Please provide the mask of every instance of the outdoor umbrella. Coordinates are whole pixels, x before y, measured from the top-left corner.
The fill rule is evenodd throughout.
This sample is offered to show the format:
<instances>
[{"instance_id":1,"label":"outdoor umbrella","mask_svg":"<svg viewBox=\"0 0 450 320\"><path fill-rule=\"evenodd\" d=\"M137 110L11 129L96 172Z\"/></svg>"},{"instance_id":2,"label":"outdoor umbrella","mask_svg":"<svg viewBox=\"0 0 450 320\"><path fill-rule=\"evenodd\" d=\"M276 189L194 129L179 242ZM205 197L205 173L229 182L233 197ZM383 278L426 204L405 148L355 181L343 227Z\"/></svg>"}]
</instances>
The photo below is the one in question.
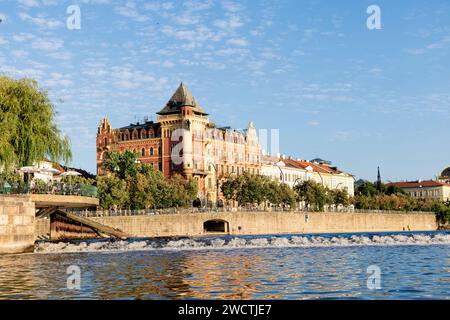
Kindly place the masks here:
<instances>
[{"instance_id":1,"label":"outdoor umbrella","mask_svg":"<svg viewBox=\"0 0 450 320\"><path fill-rule=\"evenodd\" d=\"M55 174L60 174L61 172L60 170L53 168L41 168L40 171L41 172Z\"/></svg>"},{"instance_id":2,"label":"outdoor umbrella","mask_svg":"<svg viewBox=\"0 0 450 320\"><path fill-rule=\"evenodd\" d=\"M67 171L63 173L62 172L61 176L68 176L69 178L69 183L71 189L72 186L71 182L72 182L70 177L73 176L81 176L82 174L76 171Z\"/></svg>"},{"instance_id":3,"label":"outdoor umbrella","mask_svg":"<svg viewBox=\"0 0 450 320\"><path fill-rule=\"evenodd\" d=\"M76 171L67 171L63 173L62 172L61 176L78 176L82 175L82 174Z\"/></svg>"}]
</instances>

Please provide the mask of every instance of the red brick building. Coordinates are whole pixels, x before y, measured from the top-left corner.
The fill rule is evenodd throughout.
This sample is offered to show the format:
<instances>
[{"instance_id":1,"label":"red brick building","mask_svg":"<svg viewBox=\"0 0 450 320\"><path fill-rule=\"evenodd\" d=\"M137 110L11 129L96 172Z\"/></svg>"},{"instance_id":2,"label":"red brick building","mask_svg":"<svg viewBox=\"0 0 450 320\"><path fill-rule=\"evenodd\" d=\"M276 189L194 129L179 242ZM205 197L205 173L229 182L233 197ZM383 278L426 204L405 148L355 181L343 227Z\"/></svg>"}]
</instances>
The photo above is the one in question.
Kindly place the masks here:
<instances>
[{"instance_id":1,"label":"red brick building","mask_svg":"<svg viewBox=\"0 0 450 320\"><path fill-rule=\"evenodd\" d=\"M240 174L245 171L251 174L260 174L261 164L261 149L257 137L256 130L251 122L246 130L234 130L228 127L218 127L213 123L209 121L208 115L197 102L182 82L166 105L158 112L156 122L150 121L139 122L120 128L113 128L106 116L99 124L97 138L97 174L103 174L102 164L106 153L110 151L124 152L126 150L133 151L138 154L138 159L141 163L152 164L155 169L162 171L165 176L169 177L177 173L187 177L192 177L197 180L199 188L199 198L204 203L215 204L220 196L219 189L220 183L226 176Z\"/></svg>"}]
</instances>

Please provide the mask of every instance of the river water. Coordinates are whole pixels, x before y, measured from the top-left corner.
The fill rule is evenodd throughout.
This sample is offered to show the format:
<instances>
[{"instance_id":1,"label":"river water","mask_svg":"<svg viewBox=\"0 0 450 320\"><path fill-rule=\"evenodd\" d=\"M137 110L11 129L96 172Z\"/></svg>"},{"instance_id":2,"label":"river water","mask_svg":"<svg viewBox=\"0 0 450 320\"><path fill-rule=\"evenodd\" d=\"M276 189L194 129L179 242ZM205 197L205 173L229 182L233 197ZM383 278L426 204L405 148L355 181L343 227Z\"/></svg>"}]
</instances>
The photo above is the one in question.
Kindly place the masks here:
<instances>
[{"instance_id":1,"label":"river water","mask_svg":"<svg viewBox=\"0 0 450 320\"><path fill-rule=\"evenodd\" d=\"M35 253L0 256L0 299L7 299L431 299L450 299L450 232L425 232L421 233L401 233L302 235L189 238L159 240L135 239L128 241L97 241L66 243L40 243L36 245ZM78 269L80 273L79 287L73 285Z\"/></svg>"}]
</instances>

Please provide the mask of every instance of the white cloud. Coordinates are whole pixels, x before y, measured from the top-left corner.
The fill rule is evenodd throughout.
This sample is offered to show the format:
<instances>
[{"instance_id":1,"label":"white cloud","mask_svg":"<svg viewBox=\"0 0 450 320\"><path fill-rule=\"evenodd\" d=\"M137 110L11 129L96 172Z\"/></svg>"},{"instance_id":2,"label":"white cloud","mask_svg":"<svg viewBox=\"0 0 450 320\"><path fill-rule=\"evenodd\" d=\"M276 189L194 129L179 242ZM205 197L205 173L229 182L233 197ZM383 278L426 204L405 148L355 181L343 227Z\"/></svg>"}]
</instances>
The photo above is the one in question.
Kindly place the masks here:
<instances>
[{"instance_id":1,"label":"white cloud","mask_svg":"<svg viewBox=\"0 0 450 320\"><path fill-rule=\"evenodd\" d=\"M36 38L36 36L32 34L28 33L20 33L18 34L13 34L13 37L12 37L15 42L23 42L31 40Z\"/></svg>"},{"instance_id":2,"label":"white cloud","mask_svg":"<svg viewBox=\"0 0 450 320\"><path fill-rule=\"evenodd\" d=\"M158 11L166 11L171 9L175 7L174 6L172 2L162 2L164 3L156 2L148 2L150 3L145 3L143 6L143 8L147 10Z\"/></svg>"},{"instance_id":3,"label":"white cloud","mask_svg":"<svg viewBox=\"0 0 450 320\"><path fill-rule=\"evenodd\" d=\"M241 20L241 18L237 16L232 16L227 20L215 20L213 23L213 25L219 28L224 29L233 29L238 28L243 26L244 24Z\"/></svg>"},{"instance_id":4,"label":"white cloud","mask_svg":"<svg viewBox=\"0 0 450 320\"><path fill-rule=\"evenodd\" d=\"M40 0L42 1L36 0L17 0L18 3L26 7L40 7L41 5L48 6L56 5L58 4L58 0Z\"/></svg>"},{"instance_id":5,"label":"white cloud","mask_svg":"<svg viewBox=\"0 0 450 320\"><path fill-rule=\"evenodd\" d=\"M11 51L11 54L16 58L24 58L28 56L28 52L23 50L15 50Z\"/></svg>"},{"instance_id":6,"label":"white cloud","mask_svg":"<svg viewBox=\"0 0 450 320\"><path fill-rule=\"evenodd\" d=\"M6 14L0 13L0 23L4 24L8 23L9 18L8 17Z\"/></svg>"},{"instance_id":7,"label":"white cloud","mask_svg":"<svg viewBox=\"0 0 450 320\"><path fill-rule=\"evenodd\" d=\"M8 44L8 42L4 37L0 35L0 45L4 45Z\"/></svg>"},{"instance_id":8,"label":"white cloud","mask_svg":"<svg viewBox=\"0 0 450 320\"><path fill-rule=\"evenodd\" d=\"M234 38L227 40L227 44L237 46L246 46L248 45L248 41L244 38Z\"/></svg>"},{"instance_id":9,"label":"white cloud","mask_svg":"<svg viewBox=\"0 0 450 320\"><path fill-rule=\"evenodd\" d=\"M149 20L149 18L139 13L136 3L134 1L128 0L124 6L116 6L114 9L115 12L120 15L126 17L133 19L134 21L143 22Z\"/></svg>"},{"instance_id":10,"label":"white cloud","mask_svg":"<svg viewBox=\"0 0 450 320\"><path fill-rule=\"evenodd\" d=\"M41 39L34 40L31 45L32 49L37 49L49 51L55 51L63 47L64 41L60 39L47 39L39 38Z\"/></svg>"},{"instance_id":11,"label":"white cloud","mask_svg":"<svg viewBox=\"0 0 450 320\"><path fill-rule=\"evenodd\" d=\"M201 11L206 10L212 7L213 3L213 1L209 0L203 0L205 1L199 0L186 0L188 1L184 1L183 5L190 11L192 12L197 11Z\"/></svg>"},{"instance_id":12,"label":"white cloud","mask_svg":"<svg viewBox=\"0 0 450 320\"><path fill-rule=\"evenodd\" d=\"M66 51L55 51L57 52L52 52L48 54L48 56L54 59L67 61L72 59L72 55L70 52Z\"/></svg>"},{"instance_id":13,"label":"white cloud","mask_svg":"<svg viewBox=\"0 0 450 320\"><path fill-rule=\"evenodd\" d=\"M232 12L236 12L241 11L245 8L242 5L237 2L227 1L223 1L222 3L222 7L227 11Z\"/></svg>"},{"instance_id":14,"label":"white cloud","mask_svg":"<svg viewBox=\"0 0 450 320\"><path fill-rule=\"evenodd\" d=\"M165 61L160 65L163 67L168 68L172 68L176 66L175 63L174 63L170 61Z\"/></svg>"},{"instance_id":15,"label":"white cloud","mask_svg":"<svg viewBox=\"0 0 450 320\"><path fill-rule=\"evenodd\" d=\"M56 20L51 18L47 18L43 16L33 17L26 13L21 12L20 14L19 12L19 16L22 21L27 21L38 26L38 27L45 28L50 28L50 29L54 28L61 27L64 25L62 21Z\"/></svg>"},{"instance_id":16,"label":"white cloud","mask_svg":"<svg viewBox=\"0 0 450 320\"><path fill-rule=\"evenodd\" d=\"M37 0L17 0L19 4L23 5L27 7L39 7L40 5L39 1Z\"/></svg>"}]
</instances>

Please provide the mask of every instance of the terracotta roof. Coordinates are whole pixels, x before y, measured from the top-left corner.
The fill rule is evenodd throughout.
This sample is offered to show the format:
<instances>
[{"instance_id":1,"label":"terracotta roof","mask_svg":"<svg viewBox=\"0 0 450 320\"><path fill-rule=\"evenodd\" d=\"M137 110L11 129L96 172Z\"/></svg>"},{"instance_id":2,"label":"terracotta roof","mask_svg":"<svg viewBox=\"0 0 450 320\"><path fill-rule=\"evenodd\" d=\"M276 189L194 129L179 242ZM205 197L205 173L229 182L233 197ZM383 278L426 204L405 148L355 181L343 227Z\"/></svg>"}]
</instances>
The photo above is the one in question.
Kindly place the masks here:
<instances>
[{"instance_id":1,"label":"terracotta roof","mask_svg":"<svg viewBox=\"0 0 450 320\"><path fill-rule=\"evenodd\" d=\"M412 181L398 182L388 183L387 186L391 186L389 185L395 186L401 188L412 188L429 187L433 187L446 186L450 187L450 184L445 183L433 180L426 180L424 181Z\"/></svg>"},{"instance_id":2,"label":"terracotta roof","mask_svg":"<svg viewBox=\"0 0 450 320\"><path fill-rule=\"evenodd\" d=\"M286 165L297 168L306 170L307 166L312 168L314 172L333 174L338 174L343 173L342 171L338 170L334 167L330 167L329 165L323 164L319 164L307 161L299 160L285 159L281 159Z\"/></svg>"},{"instance_id":3,"label":"terracotta roof","mask_svg":"<svg viewBox=\"0 0 450 320\"><path fill-rule=\"evenodd\" d=\"M181 83L173 95L167 103L165 107L160 111L156 114L162 115L180 113L182 106L189 106L193 107L194 114L195 113L203 115L208 115L204 111L184 84L181 81Z\"/></svg>"}]
</instances>

